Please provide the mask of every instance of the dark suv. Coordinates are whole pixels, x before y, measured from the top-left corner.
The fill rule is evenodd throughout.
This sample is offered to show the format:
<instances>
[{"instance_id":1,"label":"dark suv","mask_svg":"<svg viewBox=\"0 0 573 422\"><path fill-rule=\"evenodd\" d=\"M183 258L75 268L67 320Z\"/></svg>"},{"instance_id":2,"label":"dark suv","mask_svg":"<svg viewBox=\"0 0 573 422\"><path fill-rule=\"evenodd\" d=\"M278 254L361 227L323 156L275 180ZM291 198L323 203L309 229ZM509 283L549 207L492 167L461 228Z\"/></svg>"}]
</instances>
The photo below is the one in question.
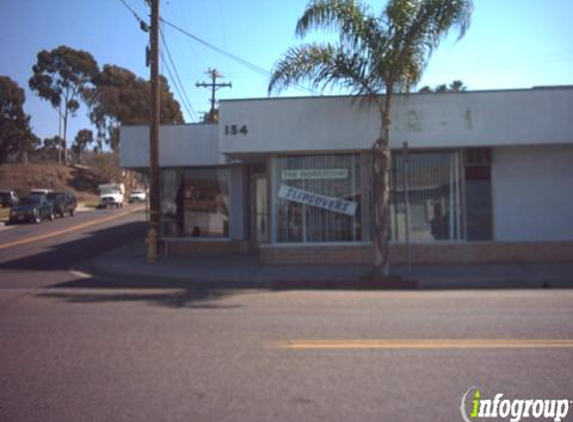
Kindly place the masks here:
<instances>
[{"instance_id":1,"label":"dark suv","mask_svg":"<svg viewBox=\"0 0 573 422\"><path fill-rule=\"evenodd\" d=\"M54 212L57 216L64 217L67 212L70 216L74 216L77 204L76 198L74 194L67 192L51 192L47 194L47 199L53 204Z\"/></svg>"},{"instance_id":2,"label":"dark suv","mask_svg":"<svg viewBox=\"0 0 573 422\"><path fill-rule=\"evenodd\" d=\"M18 204L13 206L10 212L9 223L26 222L24 221L39 223L44 219L54 220L55 216L53 206L51 202L47 200L46 196L42 195L32 195L22 199Z\"/></svg>"},{"instance_id":3,"label":"dark suv","mask_svg":"<svg viewBox=\"0 0 573 422\"><path fill-rule=\"evenodd\" d=\"M6 190L8 191L0 191L0 206L3 207L11 207L15 205L19 202L19 198L15 192L16 191L10 190Z\"/></svg>"}]
</instances>

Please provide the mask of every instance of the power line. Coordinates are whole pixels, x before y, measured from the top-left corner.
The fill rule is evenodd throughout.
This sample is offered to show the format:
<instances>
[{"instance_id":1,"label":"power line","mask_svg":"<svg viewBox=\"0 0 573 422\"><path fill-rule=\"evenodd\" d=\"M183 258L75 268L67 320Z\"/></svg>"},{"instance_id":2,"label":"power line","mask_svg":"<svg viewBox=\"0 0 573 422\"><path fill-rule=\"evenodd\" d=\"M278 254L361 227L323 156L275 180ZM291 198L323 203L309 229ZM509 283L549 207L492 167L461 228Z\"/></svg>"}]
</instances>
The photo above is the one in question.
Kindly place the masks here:
<instances>
[{"instance_id":1,"label":"power line","mask_svg":"<svg viewBox=\"0 0 573 422\"><path fill-rule=\"evenodd\" d=\"M125 0L119 0L134 16L139 23L142 30L146 32L150 31L149 30L149 26L139 15Z\"/></svg>"},{"instance_id":2,"label":"power line","mask_svg":"<svg viewBox=\"0 0 573 422\"><path fill-rule=\"evenodd\" d=\"M272 75L269 71L235 55L220 48L194 35L180 27L160 17L159 16L160 21L164 24L169 26L199 43L212 50L232 59L233 60L255 72L266 77L270 77ZM149 29L146 23L137 13L134 9L127 4L125 0L119 0L134 16L138 21L143 30ZM293 84L296 89L317 95L321 95L320 93L313 90L302 85L297 84Z\"/></svg>"},{"instance_id":3,"label":"power line","mask_svg":"<svg viewBox=\"0 0 573 422\"><path fill-rule=\"evenodd\" d=\"M123 0L119 0L136 18L137 20L141 20L141 19L137 13L127 2Z\"/></svg>"},{"instance_id":4,"label":"power line","mask_svg":"<svg viewBox=\"0 0 573 422\"><path fill-rule=\"evenodd\" d=\"M193 120L197 120L197 117L194 111L195 110L189 109L187 102L183 100L183 96L181 92L177 83L175 83L175 79L165 59L162 51L160 50L160 54L161 60L164 66L167 70L169 76L172 81L174 81L173 85L179 96L182 100L181 103L187 112L187 113Z\"/></svg>"},{"instance_id":5,"label":"power line","mask_svg":"<svg viewBox=\"0 0 573 422\"><path fill-rule=\"evenodd\" d=\"M187 96L177 70L166 42L162 30L161 32L161 36L163 44L168 54L168 57L174 70L176 78L173 75L161 51L160 52L161 59L173 83L174 88L178 93L182 101L181 102L191 119L197 120L197 116ZM149 27L147 24L131 6L124 0L119 0L134 16L139 23L141 28L145 31L149 31ZM178 83L181 85L181 91L179 88Z\"/></svg>"},{"instance_id":6,"label":"power line","mask_svg":"<svg viewBox=\"0 0 573 422\"><path fill-rule=\"evenodd\" d=\"M260 74L266 77L270 77L272 75L271 72L235 55L215 46L204 40L192 34L178 26L160 17L161 22L169 26L208 48L230 58L255 72ZM294 87L300 90L312 93L312 94L321 95L321 94L313 90L298 84L294 84Z\"/></svg>"},{"instance_id":7,"label":"power line","mask_svg":"<svg viewBox=\"0 0 573 422\"><path fill-rule=\"evenodd\" d=\"M167 53L167 55L175 74L175 80L170 72L172 81L173 81L176 88L188 113L193 120L197 120L197 116L194 110L188 97L183 84L180 78L179 73L173 59L168 46L166 42L164 34L162 30L160 30L161 39ZM181 91L176 87L178 83ZM165 67L169 70L168 66Z\"/></svg>"}]
</instances>

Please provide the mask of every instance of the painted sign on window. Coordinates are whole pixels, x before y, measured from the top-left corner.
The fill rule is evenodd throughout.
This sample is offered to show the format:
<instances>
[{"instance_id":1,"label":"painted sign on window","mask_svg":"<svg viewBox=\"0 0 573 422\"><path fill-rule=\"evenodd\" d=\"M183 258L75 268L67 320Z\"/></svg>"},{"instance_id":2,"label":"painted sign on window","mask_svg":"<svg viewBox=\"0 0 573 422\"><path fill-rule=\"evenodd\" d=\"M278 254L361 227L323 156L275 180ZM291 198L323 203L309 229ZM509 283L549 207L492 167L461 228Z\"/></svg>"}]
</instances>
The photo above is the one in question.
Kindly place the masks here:
<instances>
[{"instance_id":1,"label":"painted sign on window","mask_svg":"<svg viewBox=\"0 0 573 422\"><path fill-rule=\"evenodd\" d=\"M317 207L338 213L345 214L351 216L355 214L357 207L357 203L310 192L300 189L284 185L281 185L278 194L279 198L294 202Z\"/></svg>"},{"instance_id":2,"label":"painted sign on window","mask_svg":"<svg viewBox=\"0 0 573 422\"><path fill-rule=\"evenodd\" d=\"M343 168L335 169L286 169L282 170L282 180L307 180L330 179L348 179L348 169Z\"/></svg>"}]
</instances>

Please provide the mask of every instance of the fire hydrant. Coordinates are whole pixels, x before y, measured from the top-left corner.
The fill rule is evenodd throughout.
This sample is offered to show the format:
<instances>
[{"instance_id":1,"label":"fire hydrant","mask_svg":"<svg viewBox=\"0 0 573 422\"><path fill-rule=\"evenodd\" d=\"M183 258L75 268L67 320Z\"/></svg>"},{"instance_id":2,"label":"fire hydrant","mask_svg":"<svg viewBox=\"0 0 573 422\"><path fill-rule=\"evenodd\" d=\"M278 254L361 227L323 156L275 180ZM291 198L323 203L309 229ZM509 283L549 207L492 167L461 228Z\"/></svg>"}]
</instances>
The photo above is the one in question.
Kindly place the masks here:
<instances>
[{"instance_id":1,"label":"fire hydrant","mask_svg":"<svg viewBox=\"0 0 573 422\"><path fill-rule=\"evenodd\" d=\"M156 263L158 260L158 250L157 246L158 234L156 227L151 227L148 231L147 237L145 238L145 242L148 246L147 251L147 259L149 263Z\"/></svg>"}]
</instances>

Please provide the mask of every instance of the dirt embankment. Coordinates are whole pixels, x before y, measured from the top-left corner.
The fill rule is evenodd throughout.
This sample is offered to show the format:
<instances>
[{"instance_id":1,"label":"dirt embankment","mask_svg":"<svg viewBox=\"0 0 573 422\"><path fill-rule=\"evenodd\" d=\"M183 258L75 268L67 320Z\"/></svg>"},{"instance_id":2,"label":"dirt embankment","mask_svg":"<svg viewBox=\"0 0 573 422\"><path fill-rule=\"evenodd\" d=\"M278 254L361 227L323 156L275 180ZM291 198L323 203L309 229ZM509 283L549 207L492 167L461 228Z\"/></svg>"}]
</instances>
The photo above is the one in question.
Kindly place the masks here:
<instances>
[{"instance_id":1,"label":"dirt embankment","mask_svg":"<svg viewBox=\"0 0 573 422\"><path fill-rule=\"evenodd\" d=\"M74 193L80 202L97 201L98 195L97 188L99 184L114 182L125 182L127 189L139 187L132 174L118 170L117 174L113 174L113 180L109 179L112 175L98 167L80 166L66 166L52 163L34 164L7 163L0 165L0 190L14 189L20 197L27 195L31 189L40 188L50 189L56 191L70 191Z\"/></svg>"}]
</instances>

